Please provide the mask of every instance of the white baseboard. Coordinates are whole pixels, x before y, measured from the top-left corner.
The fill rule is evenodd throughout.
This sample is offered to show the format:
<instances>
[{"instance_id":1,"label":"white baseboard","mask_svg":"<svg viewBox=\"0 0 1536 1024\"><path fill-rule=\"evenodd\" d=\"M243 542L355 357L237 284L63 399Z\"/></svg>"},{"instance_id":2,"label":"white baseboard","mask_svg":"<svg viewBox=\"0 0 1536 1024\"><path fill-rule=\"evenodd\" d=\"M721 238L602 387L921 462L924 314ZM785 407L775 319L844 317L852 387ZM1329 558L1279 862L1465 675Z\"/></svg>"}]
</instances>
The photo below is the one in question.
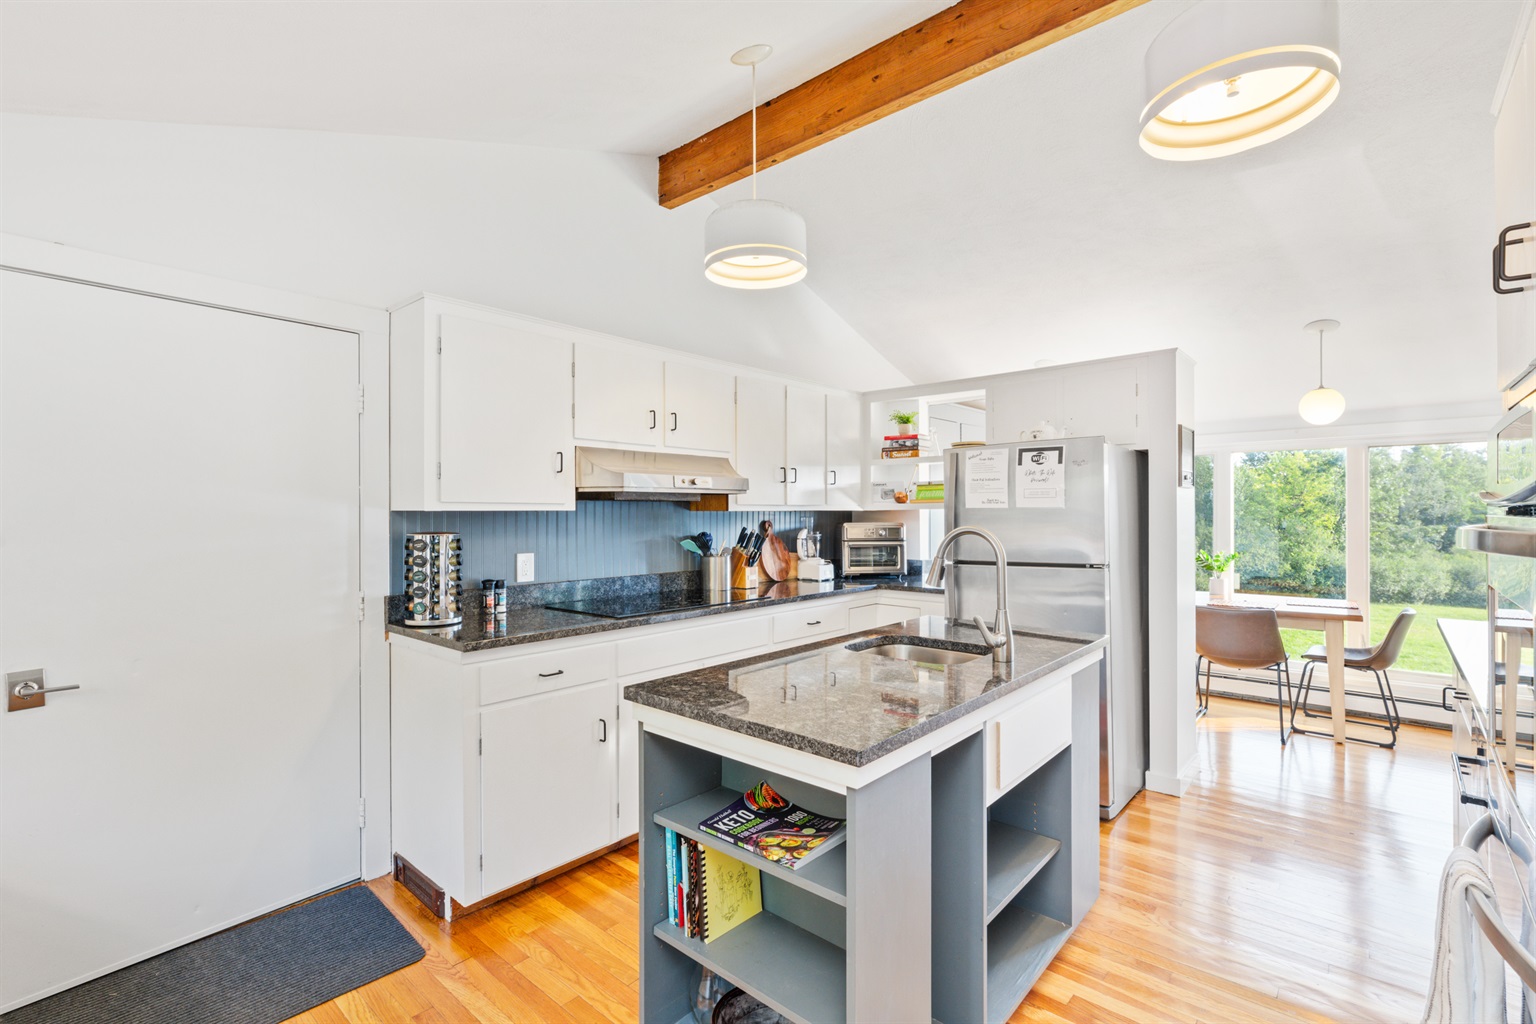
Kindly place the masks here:
<instances>
[{"instance_id":1,"label":"white baseboard","mask_svg":"<svg viewBox=\"0 0 1536 1024\"><path fill-rule=\"evenodd\" d=\"M1150 791L1181 798L1188 791L1194 780L1194 766L1193 764L1177 777L1149 770L1145 774L1145 788Z\"/></svg>"}]
</instances>

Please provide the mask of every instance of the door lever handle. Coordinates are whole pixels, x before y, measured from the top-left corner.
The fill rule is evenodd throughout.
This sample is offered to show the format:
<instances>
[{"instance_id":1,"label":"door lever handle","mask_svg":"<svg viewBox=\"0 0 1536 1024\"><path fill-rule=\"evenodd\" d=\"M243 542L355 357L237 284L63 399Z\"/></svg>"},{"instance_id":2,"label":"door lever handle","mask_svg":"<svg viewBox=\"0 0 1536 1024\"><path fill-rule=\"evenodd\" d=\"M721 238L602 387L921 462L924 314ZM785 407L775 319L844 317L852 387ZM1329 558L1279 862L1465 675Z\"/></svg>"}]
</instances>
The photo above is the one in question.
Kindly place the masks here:
<instances>
[{"instance_id":1,"label":"door lever handle","mask_svg":"<svg viewBox=\"0 0 1536 1024\"><path fill-rule=\"evenodd\" d=\"M48 687L40 687L33 681L29 680L16 684L12 689L12 695L20 699L28 699L36 695L81 689L80 685L76 684Z\"/></svg>"}]
</instances>

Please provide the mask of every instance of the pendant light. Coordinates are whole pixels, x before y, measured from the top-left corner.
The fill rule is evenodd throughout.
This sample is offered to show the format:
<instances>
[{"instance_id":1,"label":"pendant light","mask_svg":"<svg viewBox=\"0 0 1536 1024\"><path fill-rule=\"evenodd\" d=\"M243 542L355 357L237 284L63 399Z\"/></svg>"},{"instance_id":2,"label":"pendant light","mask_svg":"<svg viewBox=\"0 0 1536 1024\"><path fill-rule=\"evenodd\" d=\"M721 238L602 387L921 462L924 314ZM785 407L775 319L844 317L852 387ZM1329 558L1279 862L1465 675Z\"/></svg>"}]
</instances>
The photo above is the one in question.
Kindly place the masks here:
<instances>
[{"instance_id":1,"label":"pendant light","mask_svg":"<svg viewBox=\"0 0 1536 1024\"><path fill-rule=\"evenodd\" d=\"M756 67L773 52L768 44L757 44L738 51L730 58L734 64L752 68L752 198L729 203L710 214L705 227L706 242L705 277L722 286L749 289L779 288L802 280L807 272L805 223L802 217L787 205L757 198L757 126Z\"/></svg>"},{"instance_id":2,"label":"pendant light","mask_svg":"<svg viewBox=\"0 0 1536 1024\"><path fill-rule=\"evenodd\" d=\"M1229 155L1271 142L1296 130L1323 113L1336 100L1340 85L1338 0L1200 0L1173 20L1153 41L1145 56L1145 106L1140 119L1140 145L1149 155L1165 160L1190 161Z\"/></svg>"},{"instance_id":3,"label":"pendant light","mask_svg":"<svg viewBox=\"0 0 1536 1024\"><path fill-rule=\"evenodd\" d=\"M1298 412L1303 420L1312 425L1326 425L1338 420L1345 410L1345 398L1339 391L1324 386L1322 367L1323 333L1339 328L1340 324L1337 320L1323 319L1305 324L1304 331L1318 331L1319 365L1319 386L1303 395L1298 406Z\"/></svg>"}]
</instances>

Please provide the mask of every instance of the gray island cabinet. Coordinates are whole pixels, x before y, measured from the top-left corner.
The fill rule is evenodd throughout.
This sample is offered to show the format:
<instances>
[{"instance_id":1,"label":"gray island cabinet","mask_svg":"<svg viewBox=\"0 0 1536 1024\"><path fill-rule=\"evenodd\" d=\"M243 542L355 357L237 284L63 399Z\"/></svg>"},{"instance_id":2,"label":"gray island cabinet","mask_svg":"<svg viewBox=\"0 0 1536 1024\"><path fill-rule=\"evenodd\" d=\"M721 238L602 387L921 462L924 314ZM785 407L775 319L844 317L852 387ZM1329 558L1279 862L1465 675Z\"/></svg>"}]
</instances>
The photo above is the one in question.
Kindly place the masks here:
<instances>
[{"instance_id":1,"label":"gray island cabinet","mask_svg":"<svg viewBox=\"0 0 1536 1024\"><path fill-rule=\"evenodd\" d=\"M1012 1013L1098 896L1098 692L1104 637L1017 633L1014 662L998 668L973 626L926 617L795 649L629 686L625 691L640 727L640 1014L646 1024L687 1023L702 964L796 1022L1002 1022ZM709 944L669 924L665 838L666 828L761 869L763 911ZM698 823L762 780L809 811L847 819L847 841L794 870L701 833Z\"/></svg>"}]
</instances>

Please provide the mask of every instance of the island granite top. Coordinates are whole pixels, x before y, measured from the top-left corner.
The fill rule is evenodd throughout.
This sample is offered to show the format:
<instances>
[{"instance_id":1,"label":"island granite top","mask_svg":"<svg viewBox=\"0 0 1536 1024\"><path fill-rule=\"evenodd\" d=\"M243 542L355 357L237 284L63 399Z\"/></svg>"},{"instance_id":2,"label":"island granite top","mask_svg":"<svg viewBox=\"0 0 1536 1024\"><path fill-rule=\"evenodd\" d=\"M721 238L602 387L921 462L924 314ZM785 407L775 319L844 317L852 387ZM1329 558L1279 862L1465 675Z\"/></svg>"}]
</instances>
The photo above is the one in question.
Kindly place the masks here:
<instances>
[{"instance_id":1,"label":"island granite top","mask_svg":"<svg viewBox=\"0 0 1536 1024\"><path fill-rule=\"evenodd\" d=\"M631 702L860 768L1039 679L1107 643L1103 635L1015 632L1015 657L1007 676L996 675L991 656L973 625L927 616L778 653L742 660L628 686L623 695ZM911 639L938 649L984 654L976 659L951 666L888 658L870 650Z\"/></svg>"},{"instance_id":2,"label":"island granite top","mask_svg":"<svg viewBox=\"0 0 1536 1024\"><path fill-rule=\"evenodd\" d=\"M465 653L654 624L881 589L942 595L942 588L927 588L918 576L847 579L821 582L791 580L779 582L767 581L755 591L742 594L726 603L660 612L652 615L615 619L534 605L510 607L508 615L489 625L482 618L476 591L469 591L463 624L447 627L411 627L391 618L386 631ZM589 585L580 592L580 598L601 598L613 592L613 586L625 583L624 577L611 580L583 581ZM550 601L570 601L570 596L550 597ZM697 577L698 573L672 575Z\"/></svg>"}]
</instances>

